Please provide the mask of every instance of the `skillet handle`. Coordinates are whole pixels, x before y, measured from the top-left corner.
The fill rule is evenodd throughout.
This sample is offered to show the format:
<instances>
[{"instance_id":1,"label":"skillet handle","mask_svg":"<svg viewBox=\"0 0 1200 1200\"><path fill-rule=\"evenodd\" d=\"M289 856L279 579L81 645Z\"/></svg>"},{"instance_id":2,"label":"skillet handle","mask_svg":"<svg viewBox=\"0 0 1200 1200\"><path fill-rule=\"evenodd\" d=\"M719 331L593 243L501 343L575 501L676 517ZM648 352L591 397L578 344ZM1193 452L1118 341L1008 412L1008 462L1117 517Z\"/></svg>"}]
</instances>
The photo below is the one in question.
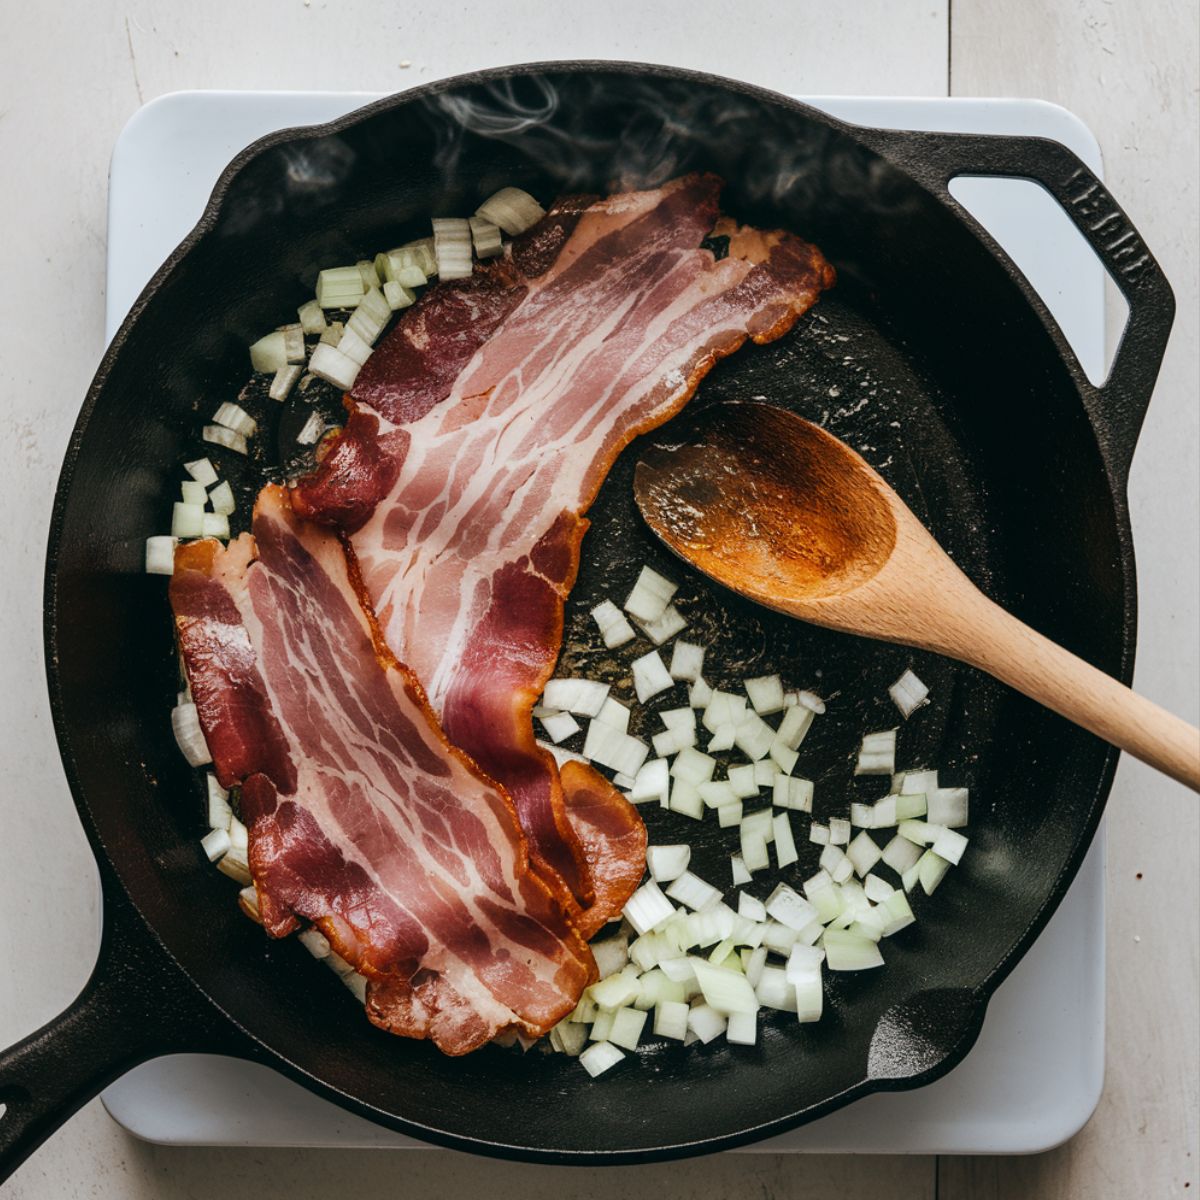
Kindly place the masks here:
<instances>
[{"instance_id":1,"label":"skillet handle","mask_svg":"<svg viewBox=\"0 0 1200 1200\"><path fill-rule=\"evenodd\" d=\"M1099 387L1091 383L1072 352L1067 359L1093 421L1101 448L1122 486L1126 485L1134 449L1157 378L1174 319L1176 299L1164 273L1129 218L1091 169L1063 144L1047 138L929 132L870 130L864 140L971 221L947 190L954 176L972 174L1026 178L1041 185L1055 198L1104 265L1129 305L1129 315L1107 378Z\"/></svg>"},{"instance_id":2,"label":"skillet handle","mask_svg":"<svg viewBox=\"0 0 1200 1200\"><path fill-rule=\"evenodd\" d=\"M71 1115L118 1076L139 1063L166 1053L200 1050L253 1057L251 1040L218 1012L161 947L120 888L104 878L105 920L97 966L80 994L62 1014L0 1055L0 1185Z\"/></svg>"}]
</instances>

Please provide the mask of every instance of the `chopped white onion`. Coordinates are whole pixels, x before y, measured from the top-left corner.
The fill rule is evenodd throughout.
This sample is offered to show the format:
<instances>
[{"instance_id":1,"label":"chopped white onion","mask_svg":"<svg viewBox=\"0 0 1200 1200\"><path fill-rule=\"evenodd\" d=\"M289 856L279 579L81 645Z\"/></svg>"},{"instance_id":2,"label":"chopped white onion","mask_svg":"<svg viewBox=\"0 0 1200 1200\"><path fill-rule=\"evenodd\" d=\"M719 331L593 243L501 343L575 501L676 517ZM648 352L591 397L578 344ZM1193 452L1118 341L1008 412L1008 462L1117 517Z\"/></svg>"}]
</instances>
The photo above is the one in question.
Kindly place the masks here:
<instances>
[{"instance_id":1,"label":"chopped white onion","mask_svg":"<svg viewBox=\"0 0 1200 1200\"><path fill-rule=\"evenodd\" d=\"M345 326L343 322L334 321L336 322L330 322L320 336L319 345L327 345L333 347L337 347L340 342Z\"/></svg>"},{"instance_id":2,"label":"chopped white onion","mask_svg":"<svg viewBox=\"0 0 1200 1200\"><path fill-rule=\"evenodd\" d=\"M744 680L744 686L754 711L760 715L767 715L781 711L784 707L784 694L781 678L776 674Z\"/></svg>"},{"instance_id":3,"label":"chopped white onion","mask_svg":"<svg viewBox=\"0 0 1200 1200\"><path fill-rule=\"evenodd\" d=\"M796 847L788 813L784 812L777 814L774 818L774 842L777 866L782 869L798 861L799 857Z\"/></svg>"},{"instance_id":4,"label":"chopped white onion","mask_svg":"<svg viewBox=\"0 0 1200 1200\"><path fill-rule=\"evenodd\" d=\"M855 775L892 774L895 769L896 729L867 734L863 737L855 770Z\"/></svg>"},{"instance_id":5,"label":"chopped white onion","mask_svg":"<svg viewBox=\"0 0 1200 1200\"><path fill-rule=\"evenodd\" d=\"M218 482L218 474L210 461L206 457L196 461L184 463L184 469L194 480L206 488Z\"/></svg>"},{"instance_id":6,"label":"chopped white onion","mask_svg":"<svg viewBox=\"0 0 1200 1200\"><path fill-rule=\"evenodd\" d=\"M897 681L888 688L889 695L904 719L908 719L916 710L928 702L928 688L910 669L906 669Z\"/></svg>"},{"instance_id":7,"label":"chopped white onion","mask_svg":"<svg viewBox=\"0 0 1200 1200\"><path fill-rule=\"evenodd\" d=\"M624 609L641 623L656 621L663 616L678 586L656 572L648 566L643 566L633 589L625 601Z\"/></svg>"},{"instance_id":8,"label":"chopped white onion","mask_svg":"<svg viewBox=\"0 0 1200 1200\"><path fill-rule=\"evenodd\" d=\"M754 764L741 764L743 765L730 766L727 771L727 777L734 794L738 799L746 799L758 794L759 787L755 779Z\"/></svg>"},{"instance_id":9,"label":"chopped white onion","mask_svg":"<svg viewBox=\"0 0 1200 1200\"><path fill-rule=\"evenodd\" d=\"M664 644L687 627L687 621L674 605L668 605L660 617L652 621L637 621L648 638L657 646Z\"/></svg>"},{"instance_id":10,"label":"chopped white onion","mask_svg":"<svg viewBox=\"0 0 1200 1200\"><path fill-rule=\"evenodd\" d=\"M623 909L623 914L635 931L640 935L657 928L666 923L675 913L674 907L653 880L644 884L635 891Z\"/></svg>"},{"instance_id":11,"label":"chopped white onion","mask_svg":"<svg viewBox=\"0 0 1200 1200\"><path fill-rule=\"evenodd\" d=\"M818 913L814 905L786 884L779 884L768 898L764 906L769 916L788 928L798 932L818 917Z\"/></svg>"},{"instance_id":12,"label":"chopped white onion","mask_svg":"<svg viewBox=\"0 0 1200 1200\"><path fill-rule=\"evenodd\" d=\"M363 278L357 266L324 269L318 273L315 291L317 303L322 309L355 307L361 298L365 290Z\"/></svg>"},{"instance_id":13,"label":"chopped white onion","mask_svg":"<svg viewBox=\"0 0 1200 1200\"><path fill-rule=\"evenodd\" d=\"M774 778L772 788L772 802L775 806L811 814L814 792L813 782L803 778L777 774Z\"/></svg>"},{"instance_id":14,"label":"chopped white onion","mask_svg":"<svg viewBox=\"0 0 1200 1200\"><path fill-rule=\"evenodd\" d=\"M626 1005L616 1011L608 1037L610 1043L631 1050L636 1050L648 1013Z\"/></svg>"},{"instance_id":15,"label":"chopped white onion","mask_svg":"<svg viewBox=\"0 0 1200 1200\"><path fill-rule=\"evenodd\" d=\"M830 843L838 845L844 845L848 844L852 835L852 828L851 821L845 818L832 817L829 822L830 834Z\"/></svg>"},{"instance_id":16,"label":"chopped white onion","mask_svg":"<svg viewBox=\"0 0 1200 1200\"><path fill-rule=\"evenodd\" d=\"M475 212L477 217L499 227L506 235L516 236L534 225L545 215L545 211L530 194L516 187L504 187L481 204Z\"/></svg>"},{"instance_id":17,"label":"chopped white onion","mask_svg":"<svg viewBox=\"0 0 1200 1200\"><path fill-rule=\"evenodd\" d=\"M934 826L924 821L912 819L901 821L898 827L899 835L921 846L931 846L941 830L941 826Z\"/></svg>"},{"instance_id":18,"label":"chopped white onion","mask_svg":"<svg viewBox=\"0 0 1200 1200\"><path fill-rule=\"evenodd\" d=\"M543 695L543 702L549 709L594 718L598 717L610 691L609 685L581 678L562 678L549 680L546 684Z\"/></svg>"},{"instance_id":19,"label":"chopped white onion","mask_svg":"<svg viewBox=\"0 0 1200 1200\"><path fill-rule=\"evenodd\" d=\"M558 743L579 732L581 727L570 713L556 713L552 715L539 716L539 720L547 734L553 742Z\"/></svg>"},{"instance_id":20,"label":"chopped white onion","mask_svg":"<svg viewBox=\"0 0 1200 1200\"><path fill-rule=\"evenodd\" d=\"M467 219L451 218L434 218L432 222L434 247L439 276L444 280L450 280L469 277L473 271L471 233Z\"/></svg>"},{"instance_id":21,"label":"chopped white onion","mask_svg":"<svg viewBox=\"0 0 1200 1200\"><path fill-rule=\"evenodd\" d=\"M747 714L736 727L734 743L751 760L759 760L768 755L775 736L773 728L755 714Z\"/></svg>"},{"instance_id":22,"label":"chopped white onion","mask_svg":"<svg viewBox=\"0 0 1200 1200\"><path fill-rule=\"evenodd\" d=\"M958 865L968 843L968 838L952 829L941 828L931 847L932 852L954 865Z\"/></svg>"},{"instance_id":23,"label":"chopped white onion","mask_svg":"<svg viewBox=\"0 0 1200 1200\"><path fill-rule=\"evenodd\" d=\"M846 855L852 864L855 872L861 877L866 875L875 865L881 857L881 851L869 834L864 830L849 844L846 850Z\"/></svg>"},{"instance_id":24,"label":"chopped white onion","mask_svg":"<svg viewBox=\"0 0 1200 1200\"><path fill-rule=\"evenodd\" d=\"M968 824L969 791L966 787L961 788L937 788L927 794L927 811L929 821L951 829L961 828Z\"/></svg>"},{"instance_id":25,"label":"chopped white onion","mask_svg":"<svg viewBox=\"0 0 1200 1200\"><path fill-rule=\"evenodd\" d=\"M228 830L217 828L212 830L201 839L201 846L210 862L215 862L231 849L231 840Z\"/></svg>"},{"instance_id":26,"label":"chopped white onion","mask_svg":"<svg viewBox=\"0 0 1200 1200\"><path fill-rule=\"evenodd\" d=\"M707 1004L700 1004L691 1008L688 1017L689 1028L703 1044L707 1044L726 1031L727 1025L726 1017Z\"/></svg>"},{"instance_id":27,"label":"chopped white onion","mask_svg":"<svg viewBox=\"0 0 1200 1200\"><path fill-rule=\"evenodd\" d=\"M675 679L695 683L700 680L706 651L705 647L679 639L673 646L669 674Z\"/></svg>"},{"instance_id":28,"label":"chopped white onion","mask_svg":"<svg viewBox=\"0 0 1200 1200\"><path fill-rule=\"evenodd\" d=\"M732 723L720 724L714 730L706 748L710 754L729 750L733 748L736 735L736 728Z\"/></svg>"},{"instance_id":29,"label":"chopped white onion","mask_svg":"<svg viewBox=\"0 0 1200 1200\"><path fill-rule=\"evenodd\" d=\"M636 695L639 703L645 703L654 696L671 688L674 682L671 678L657 651L653 651L634 660L631 666Z\"/></svg>"},{"instance_id":30,"label":"chopped white onion","mask_svg":"<svg viewBox=\"0 0 1200 1200\"><path fill-rule=\"evenodd\" d=\"M257 428L257 422L237 404L230 402L223 402L219 406L212 419L215 424L222 426L247 438L253 436Z\"/></svg>"},{"instance_id":31,"label":"chopped white onion","mask_svg":"<svg viewBox=\"0 0 1200 1200\"><path fill-rule=\"evenodd\" d=\"M721 901L722 891L687 870L683 870L668 886L665 894L672 899L676 900L695 911L699 911Z\"/></svg>"},{"instance_id":32,"label":"chopped white onion","mask_svg":"<svg viewBox=\"0 0 1200 1200\"><path fill-rule=\"evenodd\" d=\"M593 719L589 722L582 755L591 760L618 772L635 777L649 754L649 747L643 742L604 722Z\"/></svg>"},{"instance_id":33,"label":"chopped white onion","mask_svg":"<svg viewBox=\"0 0 1200 1200\"><path fill-rule=\"evenodd\" d=\"M718 821L719 827L724 828L740 825L743 815L743 803L740 799L721 805L717 808Z\"/></svg>"},{"instance_id":34,"label":"chopped white onion","mask_svg":"<svg viewBox=\"0 0 1200 1200\"><path fill-rule=\"evenodd\" d=\"M181 501L173 503L171 529L171 537L175 539L193 538L202 536L203 520L205 513L203 506L198 504L189 504Z\"/></svg>"},{"instance_id":35,"label":"chopped white onion","mask_svg":"<svg viewBox=\"0 0 1200 1200\"><path fill-rule=\"evenodd\" d=\"M692 964L706 1004L717 1012L727 1016L736 1013L756 1013L759 1005L754 989L741 973L715 966L700 959L694 959Z\"/></svg>"},{"instance_id":36,"label":"chopped white onion","mask_svg":"<svg viewBox=\"0 0 1200 1200\"><path fill-rule=\"evenodd\" d=\"M763 966L758 982L754 988L757 998L761 1005L778 1010L792 1012L796 1010L795 988L788 979L785 970L779 967Z\"/></svg>"},{"instance_id":37,"label":"chopped white onion","mask_svg":"<svg viewBox=\"0 0 1200 1200\"><path fill-rule=\"evenodd\" d=\"M628 732L628 728L631 714L629 708L618 701L610 695L604 701L594 719L613 726L623 732Z\"/></svg>"},{"instance_id":38,"label":"chopped white onion","mask_svg":"<svg viewBox=\"0 0 1200 1200\"><path fill-rule=\"evenodd\" d=\"M705 809L703 802L695 785L684 780L676 779L673 783L669 803L670 810L695 820L702 820Z\"/></svg>"},{"instance_id":39,"label":"chopped white onion","mask_svg":"<svg viewBox=\"0 0 1200 1200\"><path fill-rule=\"evenodd\" d=\"M276 330L253 343L249 349L252 368L257 373L273 373L288 364L286 337L282 330Z\"/></svg>"},{"instance_id":40,"label":"chopped white onion","mask_svg":"<svg viewBox=\"0 0 1200 1200\"><path fill-rule=\"evenodd\" d=\"M344 391L349 391L356 379L361 365L345 354L337 347L322 342L315 347L308 364L311 373Z\"/></svg>"},{"instance_id":41,"label":"chopped white onion","mask_svg":"<svg viewBox=\"0 0 1200 1200\"><path fill-rule=\"evenodd\" d=\"M226 516L230 515L237 509L232 489L228 481L221 481L208 495L208 499L211 504L214 513Z\"/></svg>"},{"instance_id":42,"label":"chopped white onion","mask_svg":"<svg viewBox=\"0 0 1200 1200\"><path fill-rule=\"evenodd\" d=\"M824 700L816 694L810 691L800 690L797 695L799 705L808 708L817 715L823 715L826 711L826 705Z\"/></svg>"},{"instance_id":43,"label":"chopped white onion","mask_svg":"<svg viewBox=\"0 0 1200 1200\"><path fill-rule=\"evenodd\" d=\"M610 600L604 600L592 610L592 615L598 626L606 648L616 648L633 640L636 636L635 630L618 607Z\"/></svg>"},{"instance_id":44,"label":"chopped white onion","mask_svg":"<svg viewBox=\"0 0 1200 1200\"><path fill-rule=\"evenodd\" d=\"M485 219L477 217L473 217L468 220L474 250L477 257L483 259L497 256L501 253L502 247L501 231L497 225Z\"/></svg>"},{"instance_id":45,"label":"chopped white onion","mask_svg":"<svg viewBox=\"0 0 1200 1200\"><path fill-rule=\"evenodd\" d=\"M685 844L649 846L646 851L647 868L653 880L657 882L667 882L676 880L686 872L691 855L691 847Z\"/></svg>"},{"instance_id":46,"label":"chopped white onion","mask_svg":"<svg viewBox=\"0 0 1200 1200\"><path fill-rule=\"evenodd\" d=\"M363 366L373 352L371 342L367 341L352 323L345 326L336 351L359 367Z\"/></svg>"},{"instance_id":47,"label":"chopped white onion","mask_svg":"<svg viewBox=\"0 0 1200 1200\"><path fill-rule=\"evenodd\" d=\"M689 687L688 694L689 706L693 708L705 709L713 697L713 690L703 678L699 678Z\"/></svg>"},{"instance_id":48,"label":"chopped white onion","mask_svg":"<svg viewBox=\"0 0 1200 1200\"><path fill-rule=\"evenodd\" d=\"M320 414L314 411L310 413L304 425L297 435L296 440L299 445L314 445L321 437L324 432L325 424Z\"/></svg>"},{"instance_id":49,"label":"chopped white onion","mask_svg":"<svg viewBox=\"0 0 1200 1200\"><path fill-rule=\"evenodd\" d=\"M145 572L151 574L172 575L174 567L174 553L179 540L175 536L159 535L147 538L145 545Z\"/></svg>"},{"instance_id":50,"label":"chopped white onion","mask_svg":"<svg viewBox=\"0 0 1200 1200\"><path fill-rule=\"evenodd\" d=\"M621 1050L606 1041L600 1041L590 1046L579 1055L579 1062L591 1077L597 1077L621 1061L625 1057Z\"/></svg>"},{"instance_id":51,"label":"chopped white onion","mask_svg":"<svg viewBox=\"0 0 1200 1200\"><path fill-rule=\"evenodd\" d=\"M902 876L911 868L915 866L922 854L921 846L911 841L899 833L888 842L882 853L881 860L898 874Z\"/></svg>"},{"instance_id":52,"label":"chopped white onion","mask_svg":"<svg viewBox=\"0 0 1200 1200\"><path fill-rule=\"evenodd\" d=\"M810 843L821 845L828 845L830 842L830 831L829 826L814 822L810 824L809 833L809 839Z\"/></svg>"},{"instance_id":53,"label":"chopped white onion","mask_svg":"<svg viewBox=\"0 0 1200 1200\"><path fill-rule=\"evenodd\" d=\"M301 365L289 365L280 368L276 371L268 392L270 399L281 402L286 400L305 368Z\"/></svg>"},{"instance_id":54,"label":"chopped white onion","mask_svg":"<svg viewBox=\"0 0 1200 1200\"><path fill-rule=\"evenodd\" d=\"M733 887L751 882L752 876L740 854L733 854L731 858L731 875ZM765 842L763 847L765 853Z\"/></svg>"},{"instance_id":55,"label":"chopped white onion","mask_svg":"<svg viewBox=\"0 0 1200 1200\"><path fill-rule=\"evenodd\" d=\"M181 482L181 490L182 502L186 505L198 506L202 509L206 506L208 498L205 486L191 479Z\"/></svg>"},{"instance_id":56,"label":"chopped white onion","mask_svg":"<svg viewBox=\"0 0 1200 1200\"><path fill-rule=\"evenodd\" d=\"M688 730L677 728L670 728L652 736L651 740L656 754L661 757L668 757L695 746L696 740L695 728Z\"/></svg>"},{"instance_id":57,"label":"chopped white onion","mask_svg":"<svg viewBox=\"0 0 1200 1200\"><path fill-rule=\"evenodd\" d=\"M851 804L850 823L852 827L861 828L872 828L874 824L874 809L872 805L855 802Z\"/></svg>"},{"instance_id":58,"label":"chopped white onion","mask_svg":"<svg viewBox=\"0 0 1200 1200\"><path fill-rule=\"evenodd\" d=\"M688 1005L684 1002L665 1000L658 1003L654 1010L653 1033L658 1036L681 1040L686 1036L689 1011Z\"/></svg>"},{"instance_id":59,"label":"chopped white onion","mask_svg":"<svg viewBox=\"0 0 1200 1200\"><path fill-rule=\"evenodd\" d=\"M799 705L786 710L775 735L775 741L792 750L798 750L812 723L815 715L811 709Z\"/></svg>"},{"instance_id":60,"label":"chopped white onion","mask_svg":"<svg viewBox=\"0 0 1200 1200\"><path fill-rule=\"evenodd\" d=\"M747 831L744 820L739 827L740 831L740 840L741 858L746 870L750 872L766 869L769 865L769 856L766 838L760 834Z\"/></svg>"},{"instance_id":61,"label":"chopped white onion","mask_svg":"<svg viewBox=\"0 0 1200 1200\"><path fill-rule=\"evenodd\" d=\"M698 790L707 807L715 809L736 802L738 798L727 780L710 780L697 784Z\"/></svg>"},{"instance_id":62,"label":"chopped white onion","mask_svg":"<svg viewBox=\"0 0 1200 1200\"><path fill-rule=\"evenodd\" d=\"M304 333L315 336L321 334L326 328L324 313L319 303L314 299L307 302L299 307L297 311L300 325Z\"/></svg>"},{"instance_id":63,"label":"chopped white onion","mask_svg":"<svg viewBox=\"0 0 1200 1200\"><path fill-rule=\"evenodd\" d=\"M299 322L282 326L277 330L283 337L286 365L303 363L306 356L304 337L304 330ZM276 374L283 367L276 369Z\"/></svg>"},{"instance_id":64,"label":"chopped white onion","mask_svg":"<svg viewBox=\"0 0 1200 1200\"><path fill-rule=\"evenodd\" d=\"M394 312L408 307L415 303L416 295L408 281L411 277L407 275L404 280L394 279L386 281L383 286L382 293L389 307ZM414 273L419 277L419 283L425 282L424 275L418 271Z\"/></svg>"},{"instance_id":65,"label":"chopped white onion","mask_svg":"<svg viewBox=\"0 0 1200 1200\"><path fill-rule=\"evenodd\" d=\"M244 886L251 884L252 880L247 859L244 851L232 846L217 862L217 866L220 871Z\"/></svg>"},{"instance_id":66,"label":"chopped white onion","mask_svg":"<svg viewBox=\"0 0 1200 1200\"><path fill-rule=\"evenodd\" d=\"M789 774L795 768L798 758L798 752L785 746L776 738L772 743L768 755L784 774Z\"/></svg>"},{"instance_id":67,"label":"chopped white onion","mask_svg":"<svg viewBox=\"0 0 1200 1200\"><path fill-rule=\"evenodd\" d=\"M882 829L894 827L898 822L897 803L898 797L889 795L876 802L873 807L871 828Z\"/></svg>"},{"instance_id":68,"label":"chopped white onion","mask_svg":"<svg viewBox=\"0 0 1200 1200\"><path fill-rule=\"evenodd\" d=\"M171 725L178 746L190 766L200 766L211 762L212 758L200 726L197 709L194 703L188 702L176 706L171 712Z\"/></svg>"},{"instance_id":69,"label":"chopped white onion","mask_svg":"<svg viewBox=\"0 0 1200 1200\"><path fill-rule=\"evenodd\" d=\"M331 952L330 943L320 931L314 928L310 928L297 933L297 939L309 952L314 958L323 959L329 956Z\"/></svg>"},{"instance_id":70,"label":"chopped white onion","mask_svg":"<svg viewBox=\"0 0 1200 1200\"><path fill-rule=\"evenodd\" d=\"M844 930L829 929L825 933L822 940L826 955L826 961L829 969L839 971L853 971L883 966L882 955L876 942L867 937Z\"/></svg>"},{"instance_id":71,"label":"chopped white onion","mask_svg":"<svg viewBox=\"0 0 1200 1200\"><path fill-rule=\"evenodd\" d=\"M202 528L201 533L203 537L213 537L223 540L228 540L230 536L230 530L228 517L222 514L212 513L204 513L202 517Z\"/></svg>"},{"instance_id":72,"label":"chopped white onion","mask_svg":"<svg viewBox=\"0 0 1200 1200\"><path fill-rule=\"evenodd\" d=\"M864 880L864 890L867 898L876 903L883 903L896 890L881 877L869 873Z\"/></svg>"},{"instance_id":73,"label":"chopped white onion","mask_svg":"<svg viewBox=\"0 0 1200 1200\"><path fill-rule=\"evenodd\" d=\"M635 804L644 803L657 800L662 807L667 807L669 800L670 784L669 765L665 759L655 759L644 763L637 773L628 795L629 800Z\"/></svg>"},{"instance_id":74,"label":"chopped white onion","mask_svg":"<svg viewBox=\"0 0 1200 1200\"><path fill-rule=\"evenodd\" d=\"M233 812L228 800L228 792L221 787L215 775L209 772L206 777L207 810L209 829L229 829L233 818Z\"/></svg>"}]
</instances>

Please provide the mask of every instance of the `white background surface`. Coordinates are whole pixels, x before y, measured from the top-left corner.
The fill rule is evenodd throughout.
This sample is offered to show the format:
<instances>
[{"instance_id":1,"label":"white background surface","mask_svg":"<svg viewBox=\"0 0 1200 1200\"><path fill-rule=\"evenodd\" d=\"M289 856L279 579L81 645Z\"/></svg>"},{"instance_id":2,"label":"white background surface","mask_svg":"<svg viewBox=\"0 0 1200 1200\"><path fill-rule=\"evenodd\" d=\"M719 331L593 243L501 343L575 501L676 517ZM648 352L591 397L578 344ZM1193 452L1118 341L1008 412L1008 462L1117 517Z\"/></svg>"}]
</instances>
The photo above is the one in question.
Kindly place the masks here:
<instances>
[{"instance_id":1,"label":"white background surface","mask_svg":"<svg viewBox=\"0 0 1200 1200\"><path fill-rule=\"evenodd\" d=\"M23 1036L67 1004L91 968L97 942L88 853L62 780L46 713L40 651L40 578L45 530L58 460L102 346L105 185L108 153L123 122L145 98L186 87L393 89L475 67L542 58L607 57L675 62L804 93L1040 95L1076 110L1100 137L1110 185L1163 263L1181 301L1177 327L1134 466L1130 488L1143 596L1137 684L1194 722L1197 718L1198 447L1196 6L1184 0L1106 3L1102 0L964 0L758 3L748 10L707 2L453 4L213 0L201 5L0 1L0 145L7 168L0 196L0 389L7 454L0 484L3 645L0 767L5 771L0 897L0 1043ZM5 1194L32 1200L84 1197L317 1197L350 1190L357 1198L406 1194L573 1197L616 1185L624 1196L963 1198L1185 1196L1200 1187L1197 1139L1197 810L1194 797L1125 761L1113 791L1109 867L1109 1073L1099 1111L1083 1133L1058 1150L1028 1160L737 1156L609 1174L491 1164L448 1154L162 1150L133 1142L93 1103L17 1174Z\"/></svg>"}]
</instances>

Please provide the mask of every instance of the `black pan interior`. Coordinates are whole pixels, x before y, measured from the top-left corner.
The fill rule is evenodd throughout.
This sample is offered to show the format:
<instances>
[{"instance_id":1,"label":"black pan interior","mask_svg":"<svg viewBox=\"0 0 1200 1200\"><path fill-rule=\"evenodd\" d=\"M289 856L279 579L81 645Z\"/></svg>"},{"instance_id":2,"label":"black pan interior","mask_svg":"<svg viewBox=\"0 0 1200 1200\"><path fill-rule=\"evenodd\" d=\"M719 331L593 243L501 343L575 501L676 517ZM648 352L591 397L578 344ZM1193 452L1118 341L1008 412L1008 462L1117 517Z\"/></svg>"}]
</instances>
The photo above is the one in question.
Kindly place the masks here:
<instances>
[{"instance_id":1,"label":"black pan interior","mask_svg":"<svg viewBox=\"0 0 1200 1200\"><path fill-rule=\"evenodd\" d=\"M342 986L292 942L272 944L236 911L233 885L202 859L200 794L170 740L167 713L178 684L163 582L140 572L144 537L166 529L183 459L207 452L251 494L264 464L246 466L196 441L200 421L246 382L246 345L310 296L317 267L354 260L422 232L427 216L463 214L498 186L514 182L547 199L559 191L654 183L697 167L727 178L726 209L746 220L788 226L819 244L840 270L839 286L785 339L724 361L703 384L694 407L726 399L768 399L819 421L867 455L977 583L1033 625L1108 671L1121 672L1126 611L1116 515L1093 433L1060 356L1011 275L945 206L817 113L690 77L612 69L460 84L451 91L382 106L335 132L278 139L241 163L205 233L171 265L105 362L75 438L50 553L50 667L65 755L84 812L131 896L188 974L290 1071L408 1131L489 1152L539 1157L687 1153L733 1143L815 1116L867 1087L897 1087L952 1066L973 1038L988 994L1068 884L1090 837L1112 762L1101 743L971 671L928 656L798 625L714 589L667 554L646 532L631 501L630 474L644 442L625 451L595 504L578 584L568 606L563 666L626 681L632 652L604 653L586 613L602 597L620 599L644 562L676 578L693 633L710 642L713 683L774 670L830 700L804 747L799 769L817 780L817 819L884 792L880 782L852 782L853 751L861 732L897 723L885 687L909 664L931 685L933 702L900 730L901 766L937 765L947 780L972 787L971 850L912 927L889 942L883 971L832 977L823 1022L802 1027L782 1013L765 1018L758 1047L649 1045L597 1083L563 1057L489 1049L459 1061L370 1028ZM725 882L735 831L646 810L652 841L691 841L700 873ZM264 449L290 440L294 411L261 401ZM814 871L817 848L803 843L794 882Z\"/></svg>"}]
</instances>

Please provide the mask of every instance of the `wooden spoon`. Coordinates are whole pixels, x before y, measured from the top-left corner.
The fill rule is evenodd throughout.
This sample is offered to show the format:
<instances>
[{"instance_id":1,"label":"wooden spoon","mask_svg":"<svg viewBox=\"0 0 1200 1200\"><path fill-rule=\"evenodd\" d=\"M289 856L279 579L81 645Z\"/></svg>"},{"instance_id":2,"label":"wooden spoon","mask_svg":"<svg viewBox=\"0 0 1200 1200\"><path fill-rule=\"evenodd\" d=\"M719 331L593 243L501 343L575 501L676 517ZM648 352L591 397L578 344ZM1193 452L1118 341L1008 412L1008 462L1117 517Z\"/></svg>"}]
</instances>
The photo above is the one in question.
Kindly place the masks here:
<instances>
[{"instance_id":1,"label":"wooden spoon","mask_svg":"<svg viewBox=\"0 0 1200 1200\"><path fill-rule=\"evenodd\" d=\"M694 442L647 451L635 470L634 493L646 522L675 553L726 587L776 610L834 629L935 651L973 665L1200 792L1200 732L1023 624L982 594L952 561L886 482L856 453L820 427L775 406L755 403L717 405L702 416Z\"/></svg>"}]
</instances>

